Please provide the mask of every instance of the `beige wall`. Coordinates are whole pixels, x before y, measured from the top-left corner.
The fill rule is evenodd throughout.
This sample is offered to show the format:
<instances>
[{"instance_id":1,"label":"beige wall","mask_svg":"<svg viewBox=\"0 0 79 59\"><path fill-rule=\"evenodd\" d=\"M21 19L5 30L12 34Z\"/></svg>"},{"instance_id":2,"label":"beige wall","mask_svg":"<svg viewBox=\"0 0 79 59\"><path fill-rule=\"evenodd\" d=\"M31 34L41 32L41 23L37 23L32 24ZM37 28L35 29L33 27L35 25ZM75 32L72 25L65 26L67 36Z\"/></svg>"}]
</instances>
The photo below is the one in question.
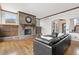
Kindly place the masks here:
<instances>
[{"instance_id":1,"label":"beige wall","mask_svg":"<svg viewBox=\"0 0 79 59\"><path fill-rule=\"evenodd\" d=\"M2 21L1 20L1 9L0 12L0 25Z\"/></svg>"},{"instance_id":2,"label":"beige wall","mask_svg":"<svg viewBox=\"0 0 79 59\"><path fill-rule=\"evenodd\" d=\"M68 21L66 21L67 23L66 22L67 26L67 28L66 29L68 34L70 30L70 29L68 25L70 24L70 21L69 20L76 17L79 17L79 9L75 9L75 10L70 11L56 15L48 18L47 20L49 20L49 22L46 22L49 24L45 24L45 22L44 23L45 19L41 19L40 22L41 27L46 29L42 29L42 33L46 33L47 35L47 33L51 34L52 30L51 31L52 27L53 26L49 26L53 24L52 23L55 19L56 21L60 19L64 19ZM44 24L46 25L44 27L43 24ZM45 30L48 29L50 31Z\"/></svg>"}]
</instances>

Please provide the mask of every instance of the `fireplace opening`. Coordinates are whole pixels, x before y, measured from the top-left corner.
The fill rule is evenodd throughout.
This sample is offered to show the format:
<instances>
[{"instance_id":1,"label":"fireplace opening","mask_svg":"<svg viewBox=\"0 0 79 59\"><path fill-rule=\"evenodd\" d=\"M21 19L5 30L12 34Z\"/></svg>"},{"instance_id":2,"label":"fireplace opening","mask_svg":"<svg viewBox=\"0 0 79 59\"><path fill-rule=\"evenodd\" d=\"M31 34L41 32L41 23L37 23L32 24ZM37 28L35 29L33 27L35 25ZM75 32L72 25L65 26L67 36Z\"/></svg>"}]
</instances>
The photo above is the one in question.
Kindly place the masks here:
<instances>
[{"instance_id":1,"label":"fireplace opening","mask_svg":"<svg viewBox=\"0 0 79 59\"><path fill-rule=\"evenodd\" d=\"M32 32L31 29L25 29L24 31L24 35L31 35Z\"/></svg>"}]
</instances>

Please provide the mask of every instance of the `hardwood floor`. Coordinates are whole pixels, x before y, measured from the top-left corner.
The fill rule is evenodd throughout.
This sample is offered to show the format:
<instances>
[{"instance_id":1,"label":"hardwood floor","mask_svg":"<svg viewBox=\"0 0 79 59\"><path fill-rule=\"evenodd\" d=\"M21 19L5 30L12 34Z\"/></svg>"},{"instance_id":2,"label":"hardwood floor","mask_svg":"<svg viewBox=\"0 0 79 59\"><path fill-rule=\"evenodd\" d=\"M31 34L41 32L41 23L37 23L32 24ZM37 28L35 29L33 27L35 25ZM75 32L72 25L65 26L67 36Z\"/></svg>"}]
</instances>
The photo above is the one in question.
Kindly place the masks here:
<instances>
[{"instance_id":1,"label":"hardwood floor","mask_svg":"<svg viewBox=\"0 0 79 59\"><path fill-rule=\"evenodd\" d=\"M21 41L23 40L19 41L19 40L14 41L10 41L0 42L0 55L32 55L33 54L32 45L32 39L27 39L29 40L25 40Z\"/></svg>"},{"instance_id":2,"label":"hardwood floor","mask_svg":"<svg viewBox=\"0 0 79 59\"><path fill-rule=\"evenodd\" d=\"M10 41L6 41L0 42L0 55L33 55L33 43L32 45L33 41L32 39L28 39L26 40L22 40ZM79 48L79 42L73 41L71 41L71 44L67 51L65 51L65 55L75 55L76 54L76 50L74 49Z\"/></svg>"},{"instance_id":3,"label":"hardwood floor","mask_svg":"<svg viewBox=\"0 0 79 59\"><path fill-rule=\"evenodd\" d=\"M79 52L77 54L77 48L78 50L79 51L79 41L71 41L71 44L67 51L66 50L65 55L79 55Z\"/></svg>"}]
</instances>

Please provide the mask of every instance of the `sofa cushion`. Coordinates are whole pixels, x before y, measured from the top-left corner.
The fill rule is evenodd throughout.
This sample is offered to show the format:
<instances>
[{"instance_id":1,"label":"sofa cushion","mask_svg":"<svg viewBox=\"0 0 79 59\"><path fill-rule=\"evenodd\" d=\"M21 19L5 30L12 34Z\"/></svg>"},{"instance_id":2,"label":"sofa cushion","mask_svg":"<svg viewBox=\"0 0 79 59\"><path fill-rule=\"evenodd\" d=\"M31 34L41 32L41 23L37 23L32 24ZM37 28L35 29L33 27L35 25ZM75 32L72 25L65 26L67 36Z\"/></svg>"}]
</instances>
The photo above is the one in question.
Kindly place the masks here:
<instances>
[{"instance_id":1,"label":"sofa cushion","mask_svg":"<svg viewBox=\"0 0 79 59\"><path fill-rule=\"evenodd\" d=\"M59 33L57 37L60 37L65 34L63 33Z\"/></svg>"}]
</instances>

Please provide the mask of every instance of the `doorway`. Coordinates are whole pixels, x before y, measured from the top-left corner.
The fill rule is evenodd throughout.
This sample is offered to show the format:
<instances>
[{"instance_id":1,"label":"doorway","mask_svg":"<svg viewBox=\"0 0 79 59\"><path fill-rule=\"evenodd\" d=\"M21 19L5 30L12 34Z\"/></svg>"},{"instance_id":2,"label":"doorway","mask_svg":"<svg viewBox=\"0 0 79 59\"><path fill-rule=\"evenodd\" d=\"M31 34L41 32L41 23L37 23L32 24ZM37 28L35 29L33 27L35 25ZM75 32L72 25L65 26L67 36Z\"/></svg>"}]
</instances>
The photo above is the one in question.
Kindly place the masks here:
<instances>
[{"instance_id":1,"label":"doorway","mask_svg":"<svg viewBox=\"0 0 79 59\"><path fill-rule=\"evenodd\" d=\"M66 33L66 23L63 23L62 26L62 33Z\"/></svg>"}]
</instances>

